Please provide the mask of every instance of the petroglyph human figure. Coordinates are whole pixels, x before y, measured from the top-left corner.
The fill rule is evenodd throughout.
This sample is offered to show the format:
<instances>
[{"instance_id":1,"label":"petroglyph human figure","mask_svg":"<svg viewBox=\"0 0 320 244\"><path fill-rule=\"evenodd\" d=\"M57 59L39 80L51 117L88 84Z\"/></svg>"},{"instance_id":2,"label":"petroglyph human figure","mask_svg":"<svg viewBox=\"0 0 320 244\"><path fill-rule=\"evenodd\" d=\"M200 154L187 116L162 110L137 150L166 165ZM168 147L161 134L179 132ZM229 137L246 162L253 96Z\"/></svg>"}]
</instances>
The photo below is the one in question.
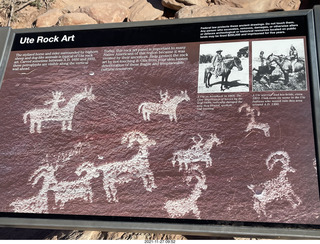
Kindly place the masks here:
<instances>
[{"instance_id":1,"label":"petroglyph human figure","mask_svg":"<svg viewBox=\"0 0 320 244\"><path fill-rule=\"evenodd\" d=\"M177 122L177 118L176 111L178 104L182 102L183 101L189 101L190 99L188 95L187 96L187 91L180 91L182 92L178 95L177 95L170 99L168 93L166 95L166 99L162 99L160 103L146 102L140 104L138 110L138 112L143 114L143 119L146 121L150 121L150 114L155 113L153 114L169 115L170 122L171 121L175 120L173 121Z\"/></svg>"},{"instance_id":2,"label":"petroglyph human figure","mask_svg":"<svg viewBox=\"0 0 320 244\"><path fill-rule=\"evenodd\" d=\"M81 153L84 143L78 142L74 147L74 148L65 152L60 152L56 155L49 155L48 153L41 163L41 166L33 172L28 181L32 183L32 187L36 186L41 178L43 178L42 185L38 194L30 198L24 199L19 198L10 204L14 209L14 212L29 213L48 213L48 191L52 191L54 192L56 204L60 201L60 208L63 208L66 202L78 198L82 198L83 200L92 201L92 191L90 185L90 180L95 177L99 177L99 173L96 170L96 168L92 169L92 163L87 162L78 167L75 173L80 177L83 172L86 172L86 175L72 182L65 181L59 182L56 178L55 173L59 168L63 167L63 163L65 163L75 156Z\"/></svg>"},{"instance_id":3,"label":"petroglyph human figure","mask_svg":"<svg viewBox=\"0 0 320 244\"><path fill-rule=\"evenodd\" d=\"M32 181L32 188L38 183L41 178L43 178L42 185L41 189L37 195L27 199L18 199L10 204L13 208L14 212L25 213L48 213L48 192L52 185L56 184L57 182L55 175L55 173L59 167L58 164L50 164L48 161L48 156L43 162L44 164L37 169L31 176L29 179L29 182Z\"/></svg>"},{"instance_id":4,"label":"petroglyph human figure","mask_svg":"<svg viewBox=\"0 0 320 244\"><path fill-rule=\"evenodd\" d=\"M106 194L108 202L119 202L116 196L117 192L116 185L121 185L138 179L142 179L144 188L148 191L152 192L152 190L157 187L154 182L154 176L152 171L150 170L149 165L148 157L149 155L148 148L157 144L155 141L148 138L144 133L137 131L133 131L125 134L122 138L121 144L128 143L128 148L131 148L136 141L139 146L138 153L128 160L110 163L105 164L97 167L97 170L102 171L103 175L103 184Z\"/></svg>"},{"instance_id":5,"label":"petroglyph human figure","mask_svg":"<svg viewBox=\"0 0 320 244\"><path fill-rule=\"evenodd\" d=\"M199 165L192 165L188 170L189 175L186 179L188 185L190 183L193 177L197 180L197 182L194 187L189 196L185 198L182 198L174 200L168 200L165 204L164 208L168 213L171 218L177 218L182 217L189 213L193 213L196 217L196 218L200 219L200 215L201 213L198 208L197 203L197 201L200 197L203 191L207 189L206 181L206 177L202 170L200 169Z\"/></svg>"},{"instance_id":6,"label":"petroglyph human figure","mask_svg":"<svg viewBox=\"0 0 320 244\"><path fill-rule=\"evenodd\" d=\"M63 209L66 202L76 199L81 199L85 201L92 203L92 199L93 195L91 184L91 179L99 177L99 173L93 165L93 164L89 162L85 162L77 168L75 172L79 178L74 181L62 181L58 182L50 187L50 190L54 191L55 203L56 204L60 203L59 206L60 209ZM80 177L84 171L86 172L84 176Z\"/></svg>"},{"instance_id":7,"label":"petroglyph human figure","mask_svg":"<svg viewBox=\"0 0 320 244\"><path fill-rule=\"evenodd\" d=\"M253 207L259 216L263 213L267 217L266 208L267 204L281 199L285 199L290 202L293 209L300 205L302 201L300 199L294 192L287 176L287 173L290 172L294 173L296 170L289 165L290 161L290 158L287 152L281 151L276 151L278 152L271 153L266 160L266 164L269 171L271 171L276 163L280 161L282 169L278 177L257 185L247 185L248 188L253 191L254 195L253 194L254 203Z\"/></svg>"},{"instance_id":8,"label":"petroglyph human figure","mask_svg":"<svg viewBox=\"0 0 320 244\"><path fill-rule=\"evenodd\" d=\"M197 162L204 162L206 163L206 167L212 166L212 159L210 155L210 152L214 144L217 146L223 143L223 141L219 139L216 135L217 134L211 134L209 139L208 139L203 143L203 139L199 134L200 140L197 142L194 137L190 138L194 141L195 145L186 150L180 150L173 153L172 165L175 166L175 163L179 162L179 171L182 170L183 165L184 165L186 170L188 169L188 164L194 163Z\"/></svg>"},{"instance_id":9,"label":"petroglyph human figure","mask_svg":"<svg viewBox=\"0 0 320 244\"><path fill-rule=\"evenodd\" d=\"M264 123L256 122L255 115L260 116L260 112L258 107L252 107L246 103L244 104L243 104L239 107L238 112L241 113L243 108L245 108L247 117L248 116L250 116L250 121L245 131L248 132L252 131L254 129L262 130L263 131L265 136L268 137L270 137L270 127L268 123Z\"/></svg>"},{"instance_id":10,"label":"petroglyph human figure","mask_svg":"<svg viewBox=\"0 0 320 244\"><path fill-rule=\"evenodd\" d=\"M68 130L72 130L72 121L74 113L75 108L81 100L86 99L90 101L94 100L95 96L92 93L92 86L88 91L86 86L84 91L73 96L64 107L59 108L58 103L64 101L64 98L60 99L62 92L57 92L53 93L53 99L45 102L45 106L46 105L52 104L50 108L34 109L28 111L24 113L23 117L24 123L27 123L28 115L30 119L30 134L35 132L41 133L41 126L42 122L55 121L62 122L62 128L61 126L62 131Z\"/></svg>"},{"instance_id":11,"label":"petroglyph human figure","mask_svg":"<svg viewBox=\"0 0 320 244\"><path fill-rule=\"evenodd\" d=\"M165 93L162 93L162 91L160 91L160 99L161 97L160 103L164 104L165 103L169 101L170 99L170 97L167 90L166 91Z\"/></svg>"}]
</instances>

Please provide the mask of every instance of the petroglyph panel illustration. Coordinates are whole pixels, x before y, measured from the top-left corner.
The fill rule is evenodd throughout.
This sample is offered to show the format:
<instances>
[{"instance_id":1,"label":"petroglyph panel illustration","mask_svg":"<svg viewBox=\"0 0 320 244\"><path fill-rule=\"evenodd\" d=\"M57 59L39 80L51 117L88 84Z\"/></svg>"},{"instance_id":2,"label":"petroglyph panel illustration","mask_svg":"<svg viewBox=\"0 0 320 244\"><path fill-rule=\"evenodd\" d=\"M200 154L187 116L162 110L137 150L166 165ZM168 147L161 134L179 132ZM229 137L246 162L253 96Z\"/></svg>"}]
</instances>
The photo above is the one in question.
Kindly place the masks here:
<instances>
[{"instance_id":1,"label":"petroglyph panel illustration","mask_svg":"<svg viewBox=\"0 0 320 244\"><path fill-rule=\"evenodd\" d=\"M57 171L65 166L67 162L71 160L71 158L80 155L83 151L83 147L87 146L87 143L78 142L72 149L64 152L60 152L56 155L47 155L40 163L40 165L29 178L28 182L31 182L31 186L35 188L42 184L38 193L33 197L25 199L19 198L9 205L14 208L14 212L33 213L49 213L48 200L48 192L53 190L55 200L56 208L63 208L65 203L71 200L79 198L92 202L92 191L90 185L90 180L95 177L99 176L95 169L93 172L90 167L91 163L87 162L78 167L75 172L79 177L77 181L63 181L59 182L56 177ZM80 177L84 171L86 172L85 176Z\"/></svg>"},{"instance_id":2,"label":"petroglyph panel illustration","mask_svg":"<svg viewBox=\"0 0 320 244\"><path fill-rule=\"evenodd\" d=\"M204 142L203 143L203 138L199 135L200 140L196 141L195 137L191 138L195 144L188 149L186 150L180 150L176 152L174 152L172 162L172 163L174 167L177 162L179 165L179 171L182 170L184 164L184 166L187 171L189 164L199 162L204 162L206 163L206 167L212 166L212 159L210 155L211 150L214 144L215 145L217 146L223 143L223 141L219 139L216 135L217 134L211 134L209 139L208 139Z\"/></svg>"},{"instance_id":3,"label":"petroglyph panel illustration","mask_svg":"<svg viewBox=\"0 0 320 244\"><path fill-rule=\"evenodd\" d=\"M55 204L58 205L59 203L59 209L63 209L66 202L76 199L81 199L88 202L92 203L93 199L93 194L91 184L91 179L99 177L99 173L97 171L93 166L93 164L89 162L85 162L77 168L75 172L79 178L74 181L61 181L51 186L50 190L54 191ZM84 176L80 176L84 173L82 172L86 172Z\"/></svg>"},{"instance_id":4,"label":"petroglyph panel illustration","mask_svg":"<svg viewBox=\"0 0 320 244\"><path fill-rule=\"evenodd\" d=\"M103 176L103 185L106 195L108 202L118 202L118 198L116 197L117 191L117 185L121 185L132 181L140 178L142 179L144 188L148 191L152 192L153 188L154 189L158 187L155 185L153 172L150 170L148 158L149 154L148 149L157 143L153 140L148 138L148 136L141 132L137 131L133 131L125 134L122 138L121 144L128 143L127 147L131 148L136 141L139 146L138 152L131 159L123 161L108 163L99 166L98 165L96 169L102 172Z\"/></svg>"},{"instance_id":5,"label":"petroglyph panel illustration","mask_svg":"<svg viewBox=\"0 0 320 244\"><path fill-rule=\"evenodd\" d=\"M253 81L248 72L251 62L252 41L247 40L234 48L233 57L239 53L243 71L233 68L223 92L218 84L206 88L204 81L204 68L208 63L201 63L199 68L199 47L205 43L185 43L144 45L115 47L75 48L71 52L94 52L95 58L86 65L38 67L30 72L22 74L11 69L18 53L36 56L40 53L44 55L54 50L16 51L12 53L0 92L0 103L2 114L0 118L0 193L0 213L43 213L57 215L71 215L140 218L168 218L234 221L320 224L318 191L316 165L312 164L316 156L313 120L310 91L306 90L291 91L275 90L257 94L252 89ZM172 56L181 47L187 55L183 64L135 66L131 69L101 71L101 61L111 52L113 59L122 54L124 62L127 50L152 50L149 52L173 51ZM260 102L273 97L292 97L299 97L299 102L283 102L273 106ZM216 40L211 47L226 47L224 57L229 53L228 48L235 44L234 40L224 44Z\"/></svg>"},{"instance_id":6,"label":"petroglyph panel illustration","mask_svg":"<svg viewBox=\"0 0 320 244\"><path fill-rule=\"evenodd\" d=\"M142 113L144 121L150 121L150 115L153 114L168 115L170 120L170 121L174 121L177 122L177 105L183 101L190 101L190 99L188 95L187 96L187 91L181 91L181 93L171 98L170 97L167 90L164 94L160 90L160 95L161 99L159 103L149 102L144 102L139 105L138 112Z\"/></svg>"},{"instance_id":7,"label":"petroglyph panel illustration","mask_svg":"<svg viewBox=\"0 0 320 244\"><path fill-rule=\"evenodd\" d=\"M51 100L45 101L44 105L48 105L52 104L50 108L33 109L25 112L23 115L23 120L26 125L29 117L30 127L30 133L42 133L41 126L43 122L54 121L62 122L61 130L63 131L68 130L72 130L72 121L75 109L78 104L81 100L86 99L91 102L96 97L92 93L92 86L89 90L85 87L84 91L80 93L75 94L68 102L65 106L59 108L59 103L64 102L65 98L62 97L63 93L61 92L52 92L53 97Z\"/></svg>"},{"instance_id":8,"label":"petroglyph panel illustration","mask_svg":"<svg viewBox=\"0 0 320 244\"><path fill-rule=\"evenodd\" d=\"M245 131L246 132L250 132L253 130L262 130L264 134L266 137L270 137L270 127L268 123L266 123L256 122L256 116L260 116L260 111L258 107L252 107L246 103L244 104L243 104L239 107L238 112L241 113L243 109L245 109L246 115L249 116L250 116L250 121Z\"/></svg>"},{"instance_id":9,"label":"petroglyph panel illustration","mask_svg":"<svg viewBox=\"0 0 320 244\"><path fill-rule=\"evenodd\" d=\"M277 177L257 185L248 185L248 188L254 193L253 198L254 203L253 207L259 216L262 214L267 216L266 205L274 201L282 199L286 199L290 203L292 208L296 208L298 206L302 203L301 199L296 195L288 178L287 173L295 173L297 170L290 166L290 158L287 152L281 151L276 151L278 152L271 153L266 160L266 166L269 171L273 170L276 163L281 163L282 170Z\"/></svg>"},{"instance_id":10,"label":"petroglyph panel illustration","mask_svg":"<svg viewBox=\"0 0 320 244\"><path fill-rule=\"evenodd\" d=\"M193 213L197 219L201 219L200 215L201 213L197 205L197 201L201 196L203 191L206 191L208 186L206 184L206 177L204 173L201 169L199 165L193 165L187 170L189 174L185 180L188 186L193 178L195 178L197 182L188 197L172 200L168 200L165 204L164 208L168 213L171 218L182 217L189 213Z\"/></svg>"}]
</instances>

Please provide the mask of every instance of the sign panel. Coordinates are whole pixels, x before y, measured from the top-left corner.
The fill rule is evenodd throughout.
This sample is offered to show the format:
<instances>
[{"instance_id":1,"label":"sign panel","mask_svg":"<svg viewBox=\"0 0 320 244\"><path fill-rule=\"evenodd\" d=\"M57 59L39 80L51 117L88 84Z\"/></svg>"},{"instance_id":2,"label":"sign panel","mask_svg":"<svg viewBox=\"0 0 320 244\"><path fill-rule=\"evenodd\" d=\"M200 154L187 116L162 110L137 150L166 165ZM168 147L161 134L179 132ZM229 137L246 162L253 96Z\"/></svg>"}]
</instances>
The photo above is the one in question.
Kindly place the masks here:
<instances>
[{"instance_id":1,"label":"sign panel","mask_svg":"<svg viewBox=\"0 0 320 244\"><path fill-rule=\"evenodd\" d=\"M256 15L250 18L206 19L139 26L114 25L96 29L64 29L16 31L0 92L1 115L0 126L0 209L2 216L27 217L37 214L38 218L69 216L97 218L128 217L145 221L191 223L197 225L219 221L234 223L302 225L318 229L320 223L319 180L317 175L318 159L317 131L316 118L319 110L313 104L318 74L315 58L316 50L310 47L315 44L311 10L289 14Z\"/></svg>"}]
</instances>

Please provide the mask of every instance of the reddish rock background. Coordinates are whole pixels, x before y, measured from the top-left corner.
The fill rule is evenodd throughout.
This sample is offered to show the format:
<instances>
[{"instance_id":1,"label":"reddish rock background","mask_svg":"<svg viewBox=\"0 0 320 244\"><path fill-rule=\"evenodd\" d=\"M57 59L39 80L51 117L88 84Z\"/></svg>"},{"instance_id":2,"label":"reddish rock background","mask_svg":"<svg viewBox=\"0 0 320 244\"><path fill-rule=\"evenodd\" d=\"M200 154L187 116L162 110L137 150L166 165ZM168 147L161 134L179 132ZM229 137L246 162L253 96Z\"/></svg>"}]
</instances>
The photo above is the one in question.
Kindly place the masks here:
<instances>
[{"instance_id":1,"label":"reddish rock background","mask_svg":"<svg viewBox=\"0 0 320 244\"><path fill-rule=\"evenodd\" d=\"M23 76L16 72L7 72L2 86L1 101L3 115L0 119L1 127L0 132L6 140L0 145L1 157L1 212L12 212L11 202L19 198L25 199L36 195L41 186L41 181L33 188L28 179L39 166L45 157L49 158L72 149L77 142L87 143L80 154L73 157L56 172L57 181L76 180L75 170L82 163L88 161L98 166L107 163L129 159L137 153L137 146L130 149L121 144L121 137L128 131L139 130L158 143L149 149L149 158L150 168L154 175L157 188L150 193L144 188L141 179L117 186L119 203L106 202L102 176L92 181L93 200L91 204L80 199L73 200L66 203L64 209L59 209L54 202L53 195L49 193L49 213L63 214L165 218L169 217L164 208L164 203L169 200L187 196L197 181L192 181L188 188L184 181L185 173L172 166L171 160L174 152L181 149L189 149L193 144L191 138L199 134L205 139L213 132L225 143L212 149L210 154L213 160L213 166L206 168L202 162L202 168L206 176L208 188L197 201L202 219L213 220L286 223L319 224L319 207L316 171L313 166L314 152L312 118L308 92L303 92L307 97L304 103L298 105L294 103L282 104L278 107L261 107L260 121L269 123L271 136L266 138L259 129L250 133L245 132L249 119L244 113L238 113L239 104L228 108L217 108L213 111L196 111L197 91L198 50L193 44L186 44L189 57L189 62L182 66L148 67L140 67L131 71L101 72L101 48L91 48L100 52L97 61L87 66L54 66L46 68L46 72L39 68ZM277 176L280 171L280 164L272 171L267 170L265 162L270 153L280 150L287 151L291 158L290 165L298 171L287 174L296 194L301 198L302 204L295 209L284 199L267 205L268 215L259 217L253 208L252 193L246 185L262 183ZM76 93L81 92L85 86L92 87L92 91L97 98L93 101L81 101L75 111L72 131L62 132L60 122L45 123L42 128L42 133L29 134L29 124L24 124L22 118L24 112L38 106L39 108L51 95L51 91L62 91L67 101ZM168 90L171 96L187 89L190 100L182 102L177 109L178 123L170 122L167 115L153 115L150 122L146 122L138 112L138 107L142 102L159 100L159 90ZM251 105L251 93L242 93L243 100ZM191 213L181 218L194 219L195 215ZM9 63L15 55L13 51Z\"/></svg>"},{"instance_id":2,"label":"reddish rock background","mask_svg":"<svg viewBox=\"0 0 320 244\"><path fill-rule=\"evenodd\" d=\"M315 177L309 177L315 173L310 171L313 154L303 153L309 151L310 147L314 147L310 143L310 137L312 132L312 128L305 128L302 119L305 116L310 116L310 111L308 111L302 116L294 117L302 111L290 113L294 109L289 106L285 106L284 108L276 112L272 112L272 116L267 111L263 111L265 117L267 115L269 121L273 120L273 128L278 127L277 133L281 132L281 138L274 138L274 132L273 130L271 138L263 142L260 140L261 136L259 133L252 134L245 139L244 141L239 138L235 138L233 142L228 142L223 144L217 149L213 149L214 166L205 173L212 173L212 181L216 186L212 189L206 192L211 195L206 197L211 201L212 207L219 208L218 203L221 200L229 203L238 201L237 206L231 204L231 206L227 215L234 220L233 216L241 216L241 218L246 215L251 218L257 214L252 210L244 210L246 206L252 207L252 203L250 195L244 196L242 190L248 191L245 189L245 185L239 186L242 180L247 180L249 176L255 179L250 183L258 183L277 174L277 172L267 172L265 168L263 174L259 173L264 166L264 160L268 153L266 147L272 145L276 145L275 142L279 142L282 146L292 147L289 152L295 153L294 161L292 159L292 166L294 167L299 166L300 172L290 175L290 179L292 179L293 185L301 185L301 189L295 189L297 194L301 195L305 204L293 211L293 215L287 216L286 209L282 207L288 203L282 202L278 203L279 207L273 205L274 209L269 209L280 211L280 214L274 212L271 217L276 223L278 220L290 223L303 219L307 222L319 224L318 219L319 208L318 207L318 202L314 202L318 195L311 195L310 192L315 193L317 189L310 187L315 185ZM6 126L0 131L9 136L4 138L9 138L13 141L15 146L5 145L1 145L1 150L7 150L9 153L8 157L10 161L14 161L20 158L25 158L24 153L28 150L34 150L37 146L36 139L30 139L24 140L28 135L27 131L28 127L24 126L24 133L18 130L13 134L6 134L5 132L7 128L12 128L12 125L22 124L21 113L27 109L16 104L15 107L10 107L4 114L12 115L12 111L16 111L11 120L7 121L3 118L1 120ZM89 141L98 139L99 143L105 147L106 152L111 152L114 150L112 157L116 158L119 153L115 153L119 144L121 133L113 133L112 128L104 128L103 124L98 125L93 121L90 128L84 129L81 126L73 128L76 135L66 139L71 142L65 149L71 149L75 141L82 141L83 137L76 134L81 132L81 133L93 130L92 138L88 137L84 138ZM58 71L71 75L72 69L63 71L60 69L53 68L52 70L53 74L51 78L40 73L30 74L26 80L34 79L35 77L36 82L30 86L37 89L36 93L48 94L45 92L61 88L65 89L65 94L69 93L70 97L75 91L71 85L67 84L66 80L62 80L54 74ZM39 8L29 5L13 14L15 18L12 18L11 25L14 28L30 28L42 19L38 16L47 11L44 5ZM47 9L56 8L51 12L55 12L56 17L52 19L43 18L44 26L52 26L62 22L61 11L63 15L75 12L76 13L80 12L78 9L80 8L75 5L83 4L83 6L88 5L89 1L76 1L76 4L64 5L61 1L57 0ZM214 124L218 131L222 131L229 135L240 132L235 127L231 128L227 125L234 123L233 118L239 123L240 117L243 121L236 125L242 127L246 125L243 113L242 117L236 116L231 118L225 123L220 123L226 119L213 116L209 124ZM20 181L13 183L19 186L22 190L25 185L26 180L28 180L28 175L23 173L26 169L33 173L34 168L27 169L26 165L32 161L32 157L25 162L22 162L17 165L17 169L21 169L21 172L16 175ZM177 168L171 168L168 152L168 157L161 158L168 167L168 171L161 172L159 176L156 177L156 183L163 180L162 178L165 174L167 178L172 179L173 175L179 173ZM249 157L236 163L230 159L234 156L229 154L230 148L234 149L234 154L244 153L244 151L254 152L257 156ZM79 119L74 123L80 125L82 116L86 115L88 108L90 111L93 107L95 110L97 106L85 101L80 107L82 108L75 114L79 116ZM55 130L51 132L51 136L45 133L41 135L43 141L46 140L51 141L60 140L61 138L59 125L57 123ZM7 10L3 5L0 8L0 26L6 26L8 23L8 18L10 11L8 6ZM172 18L177 10L173 8L171 9L164 4L165 0L161 2L164 7L164 15L159 17L160 19L167 18ZM89 84L100 83L105 80L111 81L117 80L116 76L107 79L103 74L97 74L97 71L93 81ZM78 162L77 160L83 160L75 157L73 165L66 167L66 172L59 175L60 179L64 178L65 175L72 174ZM79 81L80 85L86 85L88 80L93 77L88 75L88 69L79 70L77 67L77 74L81 73L84 77L83 80ZM9 95L5 98L1 98L1 104L4 102L11 103L12 95L17 91L12 87L7 90L6 94ZM9 74L6 79L11 82L14 80L17 87L26 81L23 77L18 78ZM191 139L186 135L183 142L174 141L176 146L183 146L187 149L191 144ZM308 1L302 0L301 2L300 9L312 8L314 4L318 4L318 1ZM57 151L54 147L48 144L46 147L33 155L36 159L37 153L46 153L44 152L56 153ZM189 119L195 119L189 114L188 107L185 103L181 108L183 115L188 115L181 121L186 121ZM14 229L13 233L8 235L2 234L2 238L13 238L17 239L16 233L19 233L19 230ZM154 169L158 170L160 168L155 163L158 158L154 156L150 159L150 163ZM1 171L6 175L4 179L10 179L7 174L13 168L9 167L2 167ZM182 192L185 182L181 181L183 173L181 171L181 177L177 180L182 182L181 183L176 190L176 192ZM236 180L232 180L232 184L229 182L234 172L239 175L243 175L243 179L240 177ZM103 97L109 94L101 91L101 83L98 87L100 100ZM201 209L202 215L206 217L205 210L205 204L198 202ZM50 84L45 89L41 87L41 82L50 80ZM101 177L99 182L98 180L94 189L96 198L96 195L97 188L101 188ZM254 176L248 174L248 162L255 162L250 165L250 171L255 171ZM34 94L25 94L20 98L24 101L29 100L24 98L24 96L32 98ZM103 197L105 193L102 190L101 196L98 197L100 202L106 202ZM75 211L67 203L64 211ZM21 196L32 195L33 191L28 191L25 195L15 194L15 197ZM296 149L292 144L299 145L299 150L300 156L296 154ZM297 129L296 134L299 138L299 139L292 135L291 129ZM95 155L86 155L85 158L96 160ZM159 149L158 146L151 150L153 155L155 155ZM108 118L104 120L110 122L115 122L116 118ZM121 123L117 127L123 130L127 127ZM226 215L217 211L216 215L219 219L219 215L224 217ZM36 239L35 236L25 235L27 239ZM30 100L31 105L43 100L39 99L38 101ZM152 133L155 140L159 135L154 131ZM213 168L216 164L224 166L219 169ZM204 124L198 123L206 128L212 129L208 124L202 125ZM12 199L12 198L8 199L3 199L7 205ZM77 203L78 207L84 206L87 207L87 204ZM130 185L130 189L134 192L138 189ZM256 143L252 146L249 142L255 141L255 138L258 143ZM136 76L136 74L128 74L129 80L130 82L130 77ZM142 184L141 182L137 183L137 188L141 188ZM51 195L50 203L50 207L52 207L53 200ZM118 89L122 92L123 86L119 85ZM10 180L5 184L11 184L15 180ZM220 185L226 193L224 194L222 190L216 185ZM188 68L196 66L194 64L190 64ZM109 113L110 117L115 116L110 111ZM202 8L197 5L191 8ZM215 189L219 189L219 194L218 196ZM191 101L194 101L195 96L194 93ZM174 75L176 71L168 72ZM136 118L141 120L141 114ZM214 158L216 154L219 154L218 158ZM230 193L232 194L232 199L229 199ZM123 199L124 194L118 196ZM307 192L303 191L304 188L309 190ZM213 15L215 12L211 12L209 16ZM36 233L31 231L26 230L29 233ZM159 92L155 88L154 93ZM204 114L198 114L199 118ZM135 154L134 149L130 153ZM55 141L54 145L60 144ZM183 6L186 8L190 8L190 6ZM86 23L80 22L79 24L88 24ZM284 118L288 118L285 120L277 118ZM174 126L172 124L166 123L170 126ZM121 151L127 152L125 148ZM155 192L162 189L157 188ZM181 71L181 75L186 72ZM95 80L99 76L99 81ZM59 83L58 87L54 83ZM220 177L222 172L224 177ZM216 183L215 179L218 179L218 183ZM62 234L59 239L63 239ZM150 124L154 124L157 122L155 121ZM43 131L47 130L44 126ZM213 2L213 4L217 4L217 2ZM296 123L292 123L294 119ZM112 138L112 142L108 140ZM24 147L22 151L20 147ZM253 164L260 166L252 166ZM244 199L246 203L242 203ZM57 234L57 238L59 238L59 234ZM243 174L238 174L239 171ZM117 193L120 193L120 188ZM137 194L142 193L137 191ZM160 214L165 213L160 211ZM18 141L22 139L24 141ZM97 239L98 237L92 238ZM21 86L23 88L27 87ZM230 113L226 111L225 113ZM38 139L40 138L38 134ZM4 231L8 233L5 229Z\"/></svg>"}]
</instances>

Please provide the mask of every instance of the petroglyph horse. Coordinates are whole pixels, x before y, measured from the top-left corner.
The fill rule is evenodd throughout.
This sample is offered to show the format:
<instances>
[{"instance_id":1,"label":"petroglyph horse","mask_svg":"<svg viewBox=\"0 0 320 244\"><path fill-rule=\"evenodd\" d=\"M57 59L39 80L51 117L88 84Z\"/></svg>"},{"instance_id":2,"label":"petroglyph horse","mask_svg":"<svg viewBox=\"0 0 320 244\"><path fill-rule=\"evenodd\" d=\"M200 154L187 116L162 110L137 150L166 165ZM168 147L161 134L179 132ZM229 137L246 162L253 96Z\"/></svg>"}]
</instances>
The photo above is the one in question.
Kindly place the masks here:
<instances>
[{"instance_id":1,"label":"petroglyph horse","mask_svg":"<svg viewBox=\"0 0 320 244\"><path fill-rule=\"evenodd\" d=\"M247 117L248 116L250 116L250 121L245 131L248 132L253 130L254 129L262 130L263 131L265 136L268 137L270 137L270 127L268 123L264 123L256 122L255 118L256 114L258 116L260 116L260 111L258 107L252 107L246 103L244 103L239 107L238 112L241 113L244 107L245 109Z\"/></svg>"},{"instance_id":2,"label":"petroglyph horse","mask_svg":"<svg viewBox=\"0 0 320 244\"><path fill-rule=\"evenodd\" d=\"M194 187L190 194L187 197L174 200L168 200L165 204L164 208L168 213L171 218L177 218L182 217L189 213L193 213L196 217L198 219L200 219L200 215L201 213L197 205L197 200L201 197L203 190L204 192L207 188L206 181L206 177L202 170L200 169L199 165L192 165L188 171L189 175L186 179L187 185L190 185L189 184L194 177L197 181L197 182Z\"/></svg>"},{"instance_id":3,"label":"petroglyph horse","mask_svg":"<svg viewBox=\"0 0 320 244\"><path fill-rule=\"evenodd\" d=\"M178 104L182 102L183 101L190 101L190 99L188 95L187 96L187 91L180 91L182 92L178 95L177 95L170 99L167 93L167 99L162 101L164 102L162 103L144 102L139 105L138 112L143 114L143 119L146 121L150 121L150 114L155 113L153 114L169 115L170 122L171 121L175 120L173 121L177 122L177 117L176 112Z\"/></svg>"},{"instance_id":4,"label":"petroglyph horse","mask_svg":"<svg viewBox=\"0 0 320 244\"><path fill-rule=\"evenodd\" d=\"M204 162L206 163L206 167L212 166L212 159L210 155L210 152L214 144L217 146L223 143L223 141L219 139L216 135L217 134L211 134L209 139L207 139L203 144L203 139L199 134L200 140L197 142L194 137L190 138L194 141L195 145L194 145L190 148L186 150L180 150L174 153L173 152L173 156L172 163L174 168L176 162L180 163L179 164L179 171L182 170L183 165L184 165L186 170L188 169L188 164L198 162Z\"/></svg>"},{"instance_id":5,"label":"petroglyph horse","mask_svg":"<svg viewBox=\"0 0 320 244\"><path fill-rule=\"evenodd\" d=\"M253 207L259 216L263 214L267 217L266 208L266 204L282 199L286 199L291 204L292 208L295 208L301 204L301 200L295 193L292 188L292 186L288 179L287 174L290 172L294 173L296 170L289 165L290 161L290 158L287 152L281 151L276 151L278 152L271 153L266 160L266 164L269 171L271 171L276 163L280 161L282 169L280 172L278 177L257 185L248 185L247 187L254 193L253 198L254 203Z\"/></svg>"},{"instance_id":6,"label":"petroglyph horse","mask_svg":"<svg viewBox=\"0 0 320 244\"><path fill-rule=\"evenodd\" d=\"M148 158L149 155L148 148L157 144L155 141L148 138L144 133L137 131L133 131L125 134L122 138L121 144L128 143L128 148L131 148L136 141L139 145L138 153L128 160L104 164L95 168L103 173L103 186L106 193L108 203L109 202L119 202L116 196L117 190L116 185L121 185L138 179L142 179L144 188L148 191L152 192L152 190L157 187L155 186L153 172L150 170Z\"/></svg>"},{"instance_id":7,"label":"petroglyph horse","mask_svg":"<svg viewBox=\"0 0 320 244\"><path fill-rule=\"evenodd\" d=\"M29 115L30 121L30 133L35 133L33 132L41 133L41 126L42 122L53 121L58 121L62 122L62 128L61 126L62 131L68 130L72 130L72 121L74 113L75 108L81 100L86 99L90 101L94 100L95 96L92 93L92 86L88 91L86 86L84 91L73 96L64 107L59 108L58 103L64 101L64 98L60 99L62 92L53 92L53 99L45 102L45 106L46 105L52 104L50 108L33 109L28 111L23 114L24 123L27 123L27 119Z\"/></svg>"}]
</instances>

